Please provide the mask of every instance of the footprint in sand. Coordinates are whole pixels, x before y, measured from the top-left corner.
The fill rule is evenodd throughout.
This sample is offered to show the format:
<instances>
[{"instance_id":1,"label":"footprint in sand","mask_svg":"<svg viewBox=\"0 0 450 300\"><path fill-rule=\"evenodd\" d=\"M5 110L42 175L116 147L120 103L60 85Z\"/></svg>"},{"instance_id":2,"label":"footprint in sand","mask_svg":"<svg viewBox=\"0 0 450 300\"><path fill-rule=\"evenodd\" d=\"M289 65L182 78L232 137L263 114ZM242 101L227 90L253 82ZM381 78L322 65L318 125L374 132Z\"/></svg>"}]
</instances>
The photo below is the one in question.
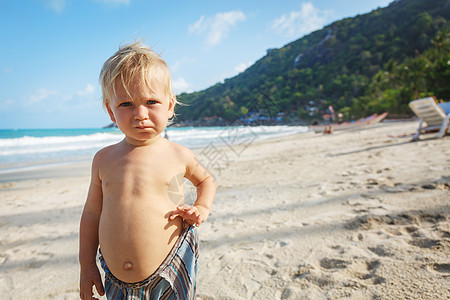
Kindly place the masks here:
<instances>
[{"instance_id":1,"label":"footprint in sand","mask_svg":"<svg viewBox=\"0 0 450 300\"><path fill-rule=\"evenodd\" d=\"M424 237L420 237L422 238L414 238L411 242L410 240L409 244L422 248L438 248L442 245L441 244L440 240L435 240Z\"/></svg>"},{"instance_id":2,"label":"footprint in sand","mask_svg":"<svg viewBox=\"0 0 450 300\"><path fill-rule=\"evenodd\" d=\"M370 261L366 262L367 273L360 274L356 273L355 275L356 277L365 281L365 283L370 283L375 285L380 284L385 282L385 280L383 277L376 275L376 273L377 269L381 266L381 262L378 260L374 260Z\"/></svg>"},{"instance_id":3,"label":"footprint in sand","mask_svg":"<svg viewBox=\"0 0 450 300\"><path fill-rule=\"evenodd\" d=\"M372 260L374 261L370 261L366 262L367 267L368 271L375 271L381 264L379 260Z\"/></svg>"},{"instance_id":4,"label":"footprint in sand","mask_svg":"<svg viewBox=\"0 0 450 300\"><path fill-rule=\"evenodd\" d=\"M37 269L41 267L47 263L44 261L33 261L24 266L26 270L27 269Z\"/></svg>"},{"instance_id":5,"label":"footprint in sand","mask_svg":"<svg viewBox=\"0 0 450 300\"><path fill-rule=\"evenodd\" d=\"M443 230L439 228L436 228L436 233L438 237L443 238L450 238L450 233L447 231Z\"/></svg>"},{"instance_id":6,"label":"footprint in sand","mask_svg":"<svg viewBox=\"0 0 450 300\"><path fill-rule=\"evenodd\" d=\"M340 254L342 254L346 253L346 249L343 247L339 245L335 245L337 246L330 246L330 248L336 251Z\"/></svg>"},{"instance_id":7,"label":"footprint in sand","mask_svg":"<svg viewBox=\"0 0 450 300\"><path fill-rule=\"evenodd\" d=\"M328 286L333 286L335 285L335 281L333 277L329 275L324 275L312 274L308 279L308 281L321 288L325 288Z\"/></svg>"},{"instance_id":8,"label":"footprint in sand","mask_svg":"<svg viewBox=\"0 0 450 300\"><path fill-rule=\"evenodd\" d=\"M440 264L436 263L428 266L432 269L432 270L437 272L442 273L446 276L450 276L450 265L449 263L445 264Z\"/></svg>"},{"instance_id":9,"label":"footprint in sand","mask_svg":"<svg viewBox=\"0 0 450 300\"><path fill-rule=\"evenodd\" d=\"M368 247L369 250L377 255L381 257L389 257L394 255L389 251L385 249L386 248L381 245L376 246L378 247Z\"/></svg>"},{"instance_id":10,"label":"footprint in sand","mask_svg":"<svg viewBox=\"0 0 450 300\"><path fill-rule=\"evenodd\" d=\"M325 258L319 261L321 267L328 270L335 269L344 269L348 267L351 263L351 262L339 259L333 259Z\"/></svg>"}]
</instances>

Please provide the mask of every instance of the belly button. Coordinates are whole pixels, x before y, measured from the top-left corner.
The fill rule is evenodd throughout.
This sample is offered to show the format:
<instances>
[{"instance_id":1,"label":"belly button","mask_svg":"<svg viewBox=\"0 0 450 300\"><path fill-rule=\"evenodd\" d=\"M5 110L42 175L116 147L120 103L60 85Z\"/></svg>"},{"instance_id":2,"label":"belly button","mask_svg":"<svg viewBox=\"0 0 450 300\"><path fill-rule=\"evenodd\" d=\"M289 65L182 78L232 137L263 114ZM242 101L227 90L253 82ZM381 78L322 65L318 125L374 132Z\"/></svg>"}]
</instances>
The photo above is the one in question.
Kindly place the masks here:
<instances>
[{"instance_id":1,"label":"belly button","mask_svg":"<svg viewBox=\"0 0 450 300\"><path fill-rule=\"evenodd\" d=\"M124 269L127 270L131 270L133 268L133 264L130 262L125 262L124 265Z\"/></svg>"}]
</instances>

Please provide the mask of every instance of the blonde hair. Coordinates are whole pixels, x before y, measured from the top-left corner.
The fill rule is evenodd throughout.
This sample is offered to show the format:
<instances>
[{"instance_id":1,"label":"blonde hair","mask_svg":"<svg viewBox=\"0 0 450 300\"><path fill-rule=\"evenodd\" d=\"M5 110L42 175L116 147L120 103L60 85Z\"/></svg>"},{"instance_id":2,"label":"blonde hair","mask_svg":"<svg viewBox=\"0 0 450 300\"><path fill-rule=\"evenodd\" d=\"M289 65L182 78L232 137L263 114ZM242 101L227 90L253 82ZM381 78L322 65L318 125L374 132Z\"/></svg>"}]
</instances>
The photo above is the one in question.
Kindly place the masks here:
<instances>
[{"instance_id":1,"label":"blonde hair","mask_svg":"<svg viewBox=\"0 0 450 300\"><path fill-rule=\"evenodd\" d=\"M150 88L150 83L155 81L159 84L164 85L166 94L174 100L174 106L178 103L172 87L170 71L165 61L157 54L147 46L139 41L119 47L118 51L107 60L105 62L100 73L99 80L102 89L103 107L105 108L116 94L116 81L119 80L126 92L130 95L128 88L132 81L138 80Z\"/></svg>"}]
</instances>

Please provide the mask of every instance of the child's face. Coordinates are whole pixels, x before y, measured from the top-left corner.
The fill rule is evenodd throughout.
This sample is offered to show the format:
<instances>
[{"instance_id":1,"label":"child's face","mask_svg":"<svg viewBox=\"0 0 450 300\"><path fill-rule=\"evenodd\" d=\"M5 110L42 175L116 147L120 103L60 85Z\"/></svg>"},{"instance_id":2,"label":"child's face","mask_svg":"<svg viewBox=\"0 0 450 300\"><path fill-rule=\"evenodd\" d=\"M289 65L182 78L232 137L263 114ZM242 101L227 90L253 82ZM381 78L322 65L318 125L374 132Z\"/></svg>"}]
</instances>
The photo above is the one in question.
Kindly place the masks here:
<instances>
[{"instance_id":1,"label":"child's face","mask_svg":"<svg viewBox=\"0 0 450 300\"><path fill-rule=\"evenodd\" d=\"M174 112L174 100L167 95L163 86L152 83L151 89L137 81L132 81L128 89L129 95L119 80L116 84L116 94L107 106L107 109L112 121L116 123L121 131L126 135L127 141L133 144L140 145L150 141L164 131L168 123L168 119L172 117Z\"/></svg>"}]
</instances>

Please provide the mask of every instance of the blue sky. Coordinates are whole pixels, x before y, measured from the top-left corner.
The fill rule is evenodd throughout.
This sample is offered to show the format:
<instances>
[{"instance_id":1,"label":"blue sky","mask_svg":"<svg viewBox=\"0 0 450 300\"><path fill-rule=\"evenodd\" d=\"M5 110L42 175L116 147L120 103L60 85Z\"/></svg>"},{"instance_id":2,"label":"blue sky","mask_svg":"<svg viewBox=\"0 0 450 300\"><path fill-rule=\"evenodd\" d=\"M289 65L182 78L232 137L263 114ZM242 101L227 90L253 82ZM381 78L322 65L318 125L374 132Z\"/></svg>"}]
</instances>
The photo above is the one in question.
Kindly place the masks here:
<instances>
[{"instance_id":1,"label":"blue sky","mask_svg":"<svg viewBox=\"0 0 450 300\"><path fill-rule=\"evenodd\" d=\"M366 13L374 9L387 6L392 0L310 0L276 1L253 0L201 1L123 0L30 0L12 1L0 0L0 129L47 128L77 128L100 127L110 122L101 105L101 92L98 83L98 75L104 61L117 50L119 45L141 38L165 59L171 70L176 94L201 90L236 75L265 55L267 49L280 47L326 25L340 19Z\"/></svg>"}]
</instances>

